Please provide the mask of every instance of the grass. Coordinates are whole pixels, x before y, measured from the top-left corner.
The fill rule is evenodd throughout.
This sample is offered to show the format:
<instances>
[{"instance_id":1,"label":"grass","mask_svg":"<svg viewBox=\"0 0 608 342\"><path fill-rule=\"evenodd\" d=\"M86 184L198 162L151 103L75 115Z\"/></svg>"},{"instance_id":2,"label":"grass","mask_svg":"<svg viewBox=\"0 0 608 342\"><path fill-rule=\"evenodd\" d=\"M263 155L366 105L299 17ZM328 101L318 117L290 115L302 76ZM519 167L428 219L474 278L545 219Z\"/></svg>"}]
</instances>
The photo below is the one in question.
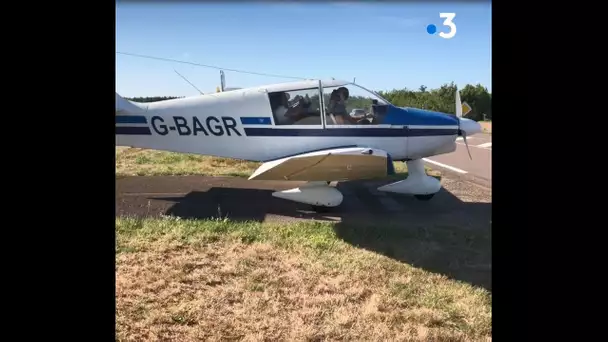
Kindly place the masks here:
<instances>
[{"instance_id":1,"label":"grass","mask_svg":"<svg viewBox=\"0 0 608 342\"><path fill-rule=\"evenodd\" d=\"M415 258L425 258L441 239L450 240L448 259L458 261L462 254L471 253L471 239L455 239L452 235L458 228L437 230L427 227L421 230L387 229L369 228L340 227L326 222L294 222L284 223L234 222L224 219L197 221L172 218L142 219L116 217L116 317L117 341L162 340L397 340L478 341L491 340L491 295L488 291L409 264L347 243L344 234L362 235L380 245L386 245L396 253L405 248ZM116 151L116 172L118 176L139 175L201 175L247 177L261 164L228 159L141 149L118 147ZM396 177L408 176L405 163L396 162ZM440 178L439 172L427 168L427 174Z\"/></svg>"},{"instance_id":2,"label":"grass","mask_svg":"<svg viewBox=\"0 0 608 342\"><path fill-rule=\"evenodd\" d=\"M262 163L235 160L226 158L203 156L194 154L178 153L136 148L120 147L116 147L116 176L147 176L170 175L193 175L249 177ZM404 162L395 162L396 177L407 177L407 168ZM432 176L440 179L440 173L427 167L427 173Z\"/></svg>"},{"instance_id":3,"label":"grass","mask_svg":"<svg viewBox=\"0 0 608 342\"><path fill-rule=\"evenodd\" d=\"M200 221L171 218L151 219L116 218L116 259L117 341L164 340L192 341L197 340L344 340L391 341L395 340L476 341L491 340L491 294L487 291L354 246L343 241L331 223L309 222L278 223L236 222L221 219ZM433 233L410 230L386 230L394 233L386 235L375 234L372 238L388 244L397 238L412 241L411 246L432 246ZM459 245L453 238L453 250L470 249L470 240Z\"/></svg>"},{"instance_id":4,"label":"grass","mask_svg":"<svg viewBox=\"0 0 608 342\"><path fill-rule=\"evenodd\" d=\"M197 175L220 176L230 176L247 177L253 173L261 163L250 162L223 158L204 156L193 154L169 152L145 149L121 147L116 147L116 176L142 176L165 175Z\"/></svg>"}]
</instances>

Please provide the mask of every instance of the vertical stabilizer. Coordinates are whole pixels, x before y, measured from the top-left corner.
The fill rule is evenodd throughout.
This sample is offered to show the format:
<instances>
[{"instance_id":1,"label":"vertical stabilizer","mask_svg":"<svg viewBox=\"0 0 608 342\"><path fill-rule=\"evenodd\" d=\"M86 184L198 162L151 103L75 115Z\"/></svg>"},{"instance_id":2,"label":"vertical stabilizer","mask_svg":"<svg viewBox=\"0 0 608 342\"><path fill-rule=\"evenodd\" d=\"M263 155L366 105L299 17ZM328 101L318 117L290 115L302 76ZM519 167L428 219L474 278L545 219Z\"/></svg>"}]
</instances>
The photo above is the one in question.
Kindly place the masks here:
<instances>
[{"instance_id":1,"label":"vertical stabilizer","mask_svg":"<svg viewBox=\"0 0 608 342\"><path fill-rule=\"evenodd\" d=\"M116 92L115 99L115 115L123 113L123 114L134 113L140 112L141 111L145 109L139 104L135 103L123 98L117 93Z\"/></svg>"}]
</instances>

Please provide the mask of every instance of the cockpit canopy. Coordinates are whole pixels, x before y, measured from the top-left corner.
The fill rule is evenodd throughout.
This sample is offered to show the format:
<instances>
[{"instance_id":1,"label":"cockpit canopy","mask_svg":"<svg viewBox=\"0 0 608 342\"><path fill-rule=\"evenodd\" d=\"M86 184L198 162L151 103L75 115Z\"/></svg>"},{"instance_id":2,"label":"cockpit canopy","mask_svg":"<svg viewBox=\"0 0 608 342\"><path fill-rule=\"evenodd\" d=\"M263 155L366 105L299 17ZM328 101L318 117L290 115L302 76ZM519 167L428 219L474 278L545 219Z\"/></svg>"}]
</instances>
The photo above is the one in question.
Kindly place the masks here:
<instances>
[{"instance_id":1,"label":"cockpit canopy","mask_svg":"<svg viewBox=\"0 0 608 342\"><path fill-rule=\"evenodd\" d=\"M335 125L346 124L350 125L381 124L390 103L378 94L354 83L331 81L323 85L323 104L325 108L327 125ZM318 80L316 83L305 81L299 89L295 86L288 90L268 89L271 107L275 116L275 123L279 125L319 125L321 124ZM282 117L290 109L300 114L304 113L304 117L292 122ZM346 122L336 122L336 116L348 116Z\"/></svg>"}]
</instances>

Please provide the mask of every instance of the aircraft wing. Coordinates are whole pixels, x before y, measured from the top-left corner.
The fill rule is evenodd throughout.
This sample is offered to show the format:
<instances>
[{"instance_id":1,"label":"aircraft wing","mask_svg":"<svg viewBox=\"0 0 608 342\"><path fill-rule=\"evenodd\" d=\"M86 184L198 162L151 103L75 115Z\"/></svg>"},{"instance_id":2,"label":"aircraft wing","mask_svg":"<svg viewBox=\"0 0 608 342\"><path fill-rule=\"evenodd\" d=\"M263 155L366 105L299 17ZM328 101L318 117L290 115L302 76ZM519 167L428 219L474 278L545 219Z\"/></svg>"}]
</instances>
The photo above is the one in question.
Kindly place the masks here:
<instances>
[{"instance_id":1,"label":"aircraft wing","mask_svg":"<svg viewBox=\"0 0 608 342\"><path fill-rule=\"evenodd\" d=\"M347 148L337 148L305 153L293 156L286 157L264 163L248 178L252 180L280 180L303 181L335 181L376 178L394 174L393 162L390 156L383 150L361 147L349 147Z\"/></svg>"}]
</instances>

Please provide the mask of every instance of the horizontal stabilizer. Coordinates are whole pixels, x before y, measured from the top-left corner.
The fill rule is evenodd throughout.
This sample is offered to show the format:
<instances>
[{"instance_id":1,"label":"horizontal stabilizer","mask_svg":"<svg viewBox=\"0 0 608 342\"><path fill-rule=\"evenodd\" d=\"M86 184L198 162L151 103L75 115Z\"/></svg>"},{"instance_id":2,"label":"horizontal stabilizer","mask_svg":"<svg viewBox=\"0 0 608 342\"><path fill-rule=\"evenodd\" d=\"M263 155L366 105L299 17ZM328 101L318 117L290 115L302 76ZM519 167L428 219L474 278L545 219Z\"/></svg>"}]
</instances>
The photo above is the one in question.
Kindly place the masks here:
<instances>
[{"instance_id":1,"label":"horizontal stabilizer","mask_svg":"<svg viewBox=\"0 0 608 342\"><path fill-rule=\"evenodd\" d=\"M249 180L280 180L303 181L333 181L376 178L394 173L391 157L384 151L372 148L352 147L350 148L340 148L304 153L299 155L287 157L264 163L250 176Z\"/></svg>"}]
</instances>

